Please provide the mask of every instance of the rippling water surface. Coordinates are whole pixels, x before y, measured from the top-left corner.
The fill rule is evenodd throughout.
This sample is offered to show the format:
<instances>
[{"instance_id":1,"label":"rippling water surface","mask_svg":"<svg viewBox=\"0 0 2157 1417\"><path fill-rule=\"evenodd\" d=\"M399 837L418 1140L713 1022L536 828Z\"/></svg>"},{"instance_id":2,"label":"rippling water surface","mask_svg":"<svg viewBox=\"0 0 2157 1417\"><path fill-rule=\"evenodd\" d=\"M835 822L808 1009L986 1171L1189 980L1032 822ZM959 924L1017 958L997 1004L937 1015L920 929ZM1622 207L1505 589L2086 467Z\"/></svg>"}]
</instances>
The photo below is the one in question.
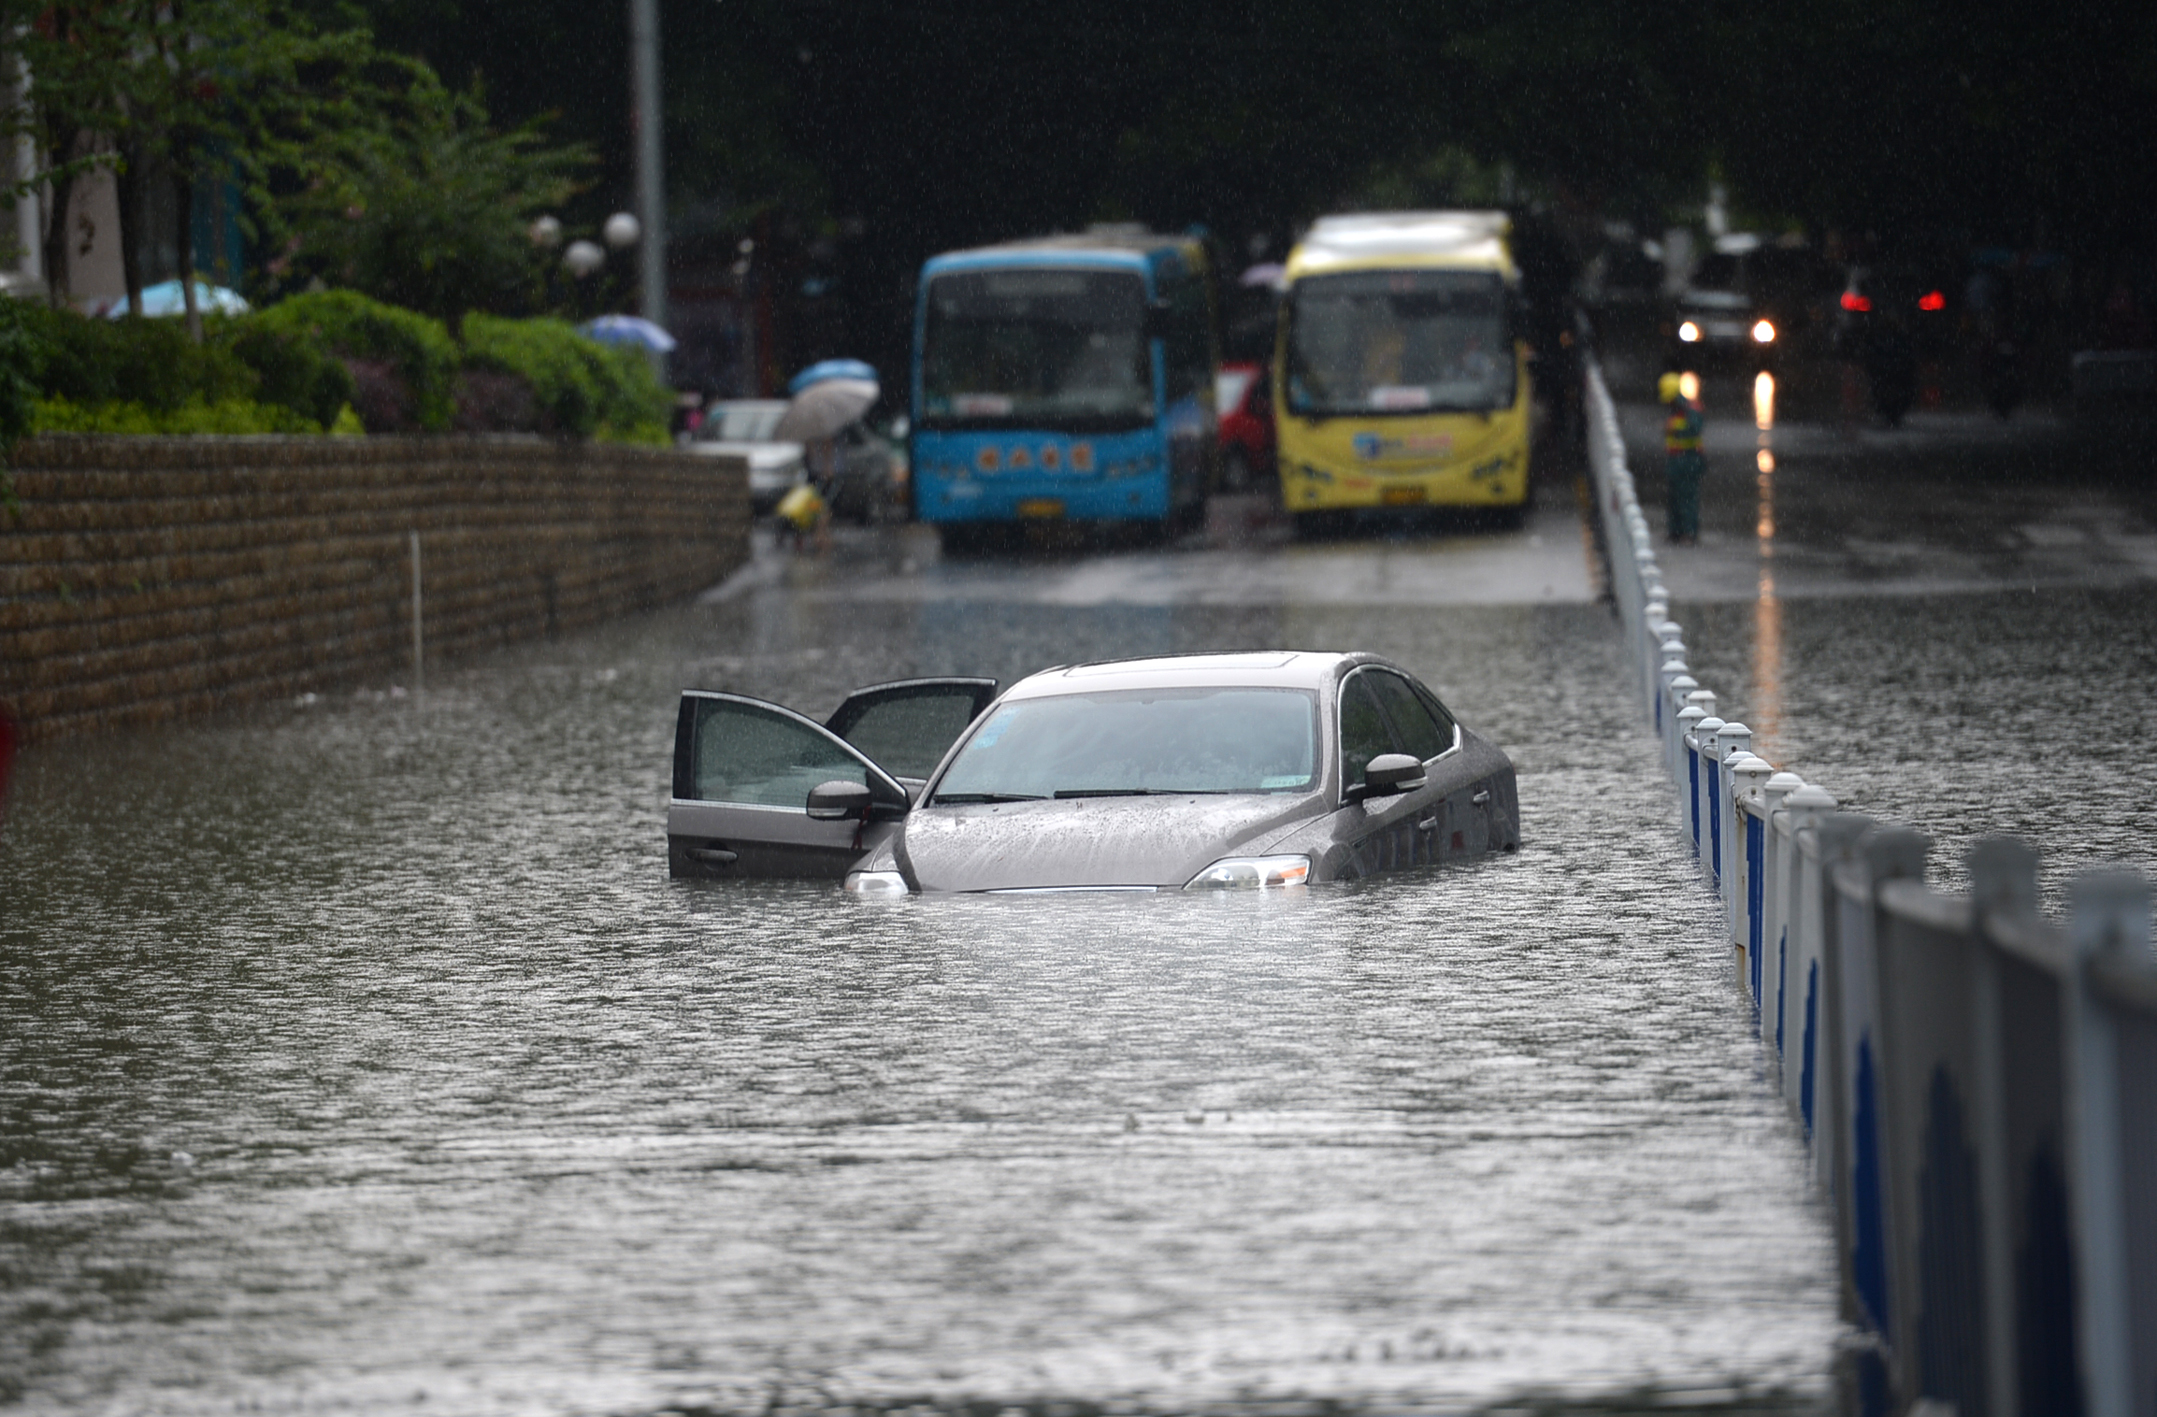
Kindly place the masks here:
<instances>
[{"instance_id":1,"label":"rippling water surface","mask_svg":"<svg viewBox=\"0 0 2157 1417\"><path fill-rule=\"evenodd\" d=\"M1635 729L1605 613L1589 606L1356 612L810 601L771 590L438 674L426 700L344 695L231 724L52 747L26 757L0 848L0 1405L41 1412L636 1412L963 1400L1253 1406L1295 1395L1390 1409L1722 1387L1728 1396L1820 1393L1837 1333L1825 1228L1673 832L1651 745ZM673 694L686 683L749 691L822 715L854 684L927 671L1016 675L1058 660L1272 644L1387 650L1418 670L1520 764L1527 849L1478 866L1285 897L852 900L825 886L708 887L666 880L662 819Z\"/></svg>"},{"instance_id":2,"label":"rippling water surface","mask_svg":"<svg viewBox=\"0 0 2157 1417\"><path fill-rule=\"evenodd\" d=\"M1962 856L1979 837L2017 834L2040 849L2042 890L2049 908L2064 911L2074 873L2098 865L2129 865L2157 875L2157 774L2146 747L2157 735L2157 598L2147 586L2128 590L2048 587L1974 594L1889 596L1760 604L1681 604L1695 676L1719 694L1718 713L1735 714L1765 735L1755 750L1831 791L1846 808L1923 830L1935 839L1931 876L1942 888L1967 888Z\"/></svg>"}]
</instances>

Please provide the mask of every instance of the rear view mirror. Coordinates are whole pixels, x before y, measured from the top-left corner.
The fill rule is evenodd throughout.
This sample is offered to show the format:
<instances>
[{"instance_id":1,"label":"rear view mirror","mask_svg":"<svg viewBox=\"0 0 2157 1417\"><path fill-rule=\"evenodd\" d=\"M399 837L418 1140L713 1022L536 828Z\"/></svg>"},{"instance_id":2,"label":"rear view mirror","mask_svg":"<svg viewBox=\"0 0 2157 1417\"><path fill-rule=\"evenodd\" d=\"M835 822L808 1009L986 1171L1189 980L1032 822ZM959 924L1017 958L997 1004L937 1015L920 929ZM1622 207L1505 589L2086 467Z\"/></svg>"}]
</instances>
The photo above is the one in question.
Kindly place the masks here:
<instances>
[{"instance_id":1,"label":"rear view mirror","mask_svg":"<svg viewBox=\"0 0 2157 1417\"><path fill-rule=\"evenodd\" d=\"M847 820L864 817L872 802L871 789L861 781L833 780L818 785L808 793L806 807L808 818L823 821Z\"/></svg>"},{"instance_id":2,"label":"rear view mirror","mask_svg":"<svg viewBox=\"0 0 2157 1417\"><path fill-rule=\"evenodd\" d=\"M1425 785L1426 775L1423 763L1411 755L1399 753L1388 753L1372 758L1365 768L1365 798L1372 798L1398 794L1419 789Z\"/></svg>"}]
</instances>

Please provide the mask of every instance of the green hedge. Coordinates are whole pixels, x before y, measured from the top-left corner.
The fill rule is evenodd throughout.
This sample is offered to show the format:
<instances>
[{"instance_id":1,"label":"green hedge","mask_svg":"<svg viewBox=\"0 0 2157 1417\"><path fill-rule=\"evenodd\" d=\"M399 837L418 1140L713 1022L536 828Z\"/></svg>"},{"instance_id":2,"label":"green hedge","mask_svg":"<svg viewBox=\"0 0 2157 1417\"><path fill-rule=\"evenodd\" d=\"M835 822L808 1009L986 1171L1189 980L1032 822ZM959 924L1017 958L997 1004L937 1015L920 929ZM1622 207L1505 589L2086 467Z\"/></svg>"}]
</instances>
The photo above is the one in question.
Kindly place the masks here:
<instances>
[{"instance_id":1,"label":"green hedge","mask_svg":"<svg viewBox=\"0 0 2157 1417\"><path fill-rule=\"evenodd\" d=\"M324 424L278 404L234 397L212 402L196 399L168 409L156 409L130 400L83 406L60 396L37 401L33 416L35 431L53 433L100 433L154 435L199 434L241 435L252 434L318 434L324 431ZM345 409L351 432L358 432L357 422Z\"/></svg>"},{"instance_id":2,"label":"green hedge","mask_svg":"<svg viewBox=\"0 0 2157 1417\"><path fill-rule=\"evenodd\" d=\"M562 437L665 443L672 397L639 353L600 346L558 319L512 320L472 313L462 323L460 342L438 321L343 290L299 295L255 314L206 317L204 343L195 345L178 319L94 319L18 301L0 300L0 453L16 437L32 432L195 433L475 431L527 431Z\"/></svg>"},{"instance_id":3,"label":"green hedge","mask_svg":"<svg viewBox=\"0 0 2157 1417\"><path fill-rule=\"evenodd\" d=\"M465 368L508 374L521 378L530 388L544 422L538 431L611 441L666 442L672 395L653 374L650 363L637 352L600 345L562 321L545 318L518 320L472 313L461 324Z\"/></svg>"},{"instance_id":4,"label":"green hedge","mask_svg":"<svg viewBox=\"0 0 2157 1417\"><path fill-rule=\"evenodd\" d=\"M414 401L419 428L435 432L448 430L454 411L454 378L460 362L457 345L440 321L348 291L327 291L298 295L242 320L263 330L343 358L384 362L394 368Z\"/></svg>"}]
</instances>

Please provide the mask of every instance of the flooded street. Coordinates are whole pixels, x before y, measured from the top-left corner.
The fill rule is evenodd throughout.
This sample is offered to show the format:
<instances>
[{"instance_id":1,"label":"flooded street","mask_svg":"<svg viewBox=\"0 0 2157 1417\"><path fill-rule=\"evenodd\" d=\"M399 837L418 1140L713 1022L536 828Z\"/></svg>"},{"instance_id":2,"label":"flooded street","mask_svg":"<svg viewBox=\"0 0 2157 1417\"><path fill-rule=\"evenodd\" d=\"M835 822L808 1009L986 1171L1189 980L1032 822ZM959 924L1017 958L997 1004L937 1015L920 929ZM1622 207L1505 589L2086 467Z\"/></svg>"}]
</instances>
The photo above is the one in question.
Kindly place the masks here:
<instances>
[{"instance_id":1,"label":"flooded street","mask_svg":"<svg viewBox=\"0 0 2157 1417\"><path fill-rule=\"evenodd\" d=\"M1293 1398L1389 1412L1545 1401L1790 1407L1825 1397L1838 1330L1827 1228L1671 817L1569 504L1552 493L1524 533L945 561L917 530L846 537L829 558L767 556L707 601L434 673L423 699L372 686L222 724L43 747L24 755L0 848L0 1406L31 1413L774 1411L964 1403L1273 1411ZM1516 857L1287 895L853 899L826 885L704 886L667 880L663 816L675 694L685 685L750 692L821 717L853 686L931 672L1015 677L1058 661L1273 646L1380 650L1412 669L1518 764L1526 846ZM2154 619L2141 581L1761 592L1748 508L1711 490L1704 546L1668 563L1695 666L1792 766L1858 805L1942 833L2027 830L2055 870L2101 858L2144 863L2150 773L2110 751L2148 735ZM1723 584L1752 557L1750 595Z\"/></svg>"},{"instance_id":2,"label":"flooded street","mask_svg":"<svg viewBox=\"0 0 2157 1417\"><path fill-rule=\"evenodd\" d=\"M1678 856L1646 743L1631 733L1602 609L1587 601L1576 526L1559 514L1514 540L1527 563L1555 544L1574 558L1547 605L1067 604L1033 595L1092 573L1088 561L917 564L915 599L852 594L924 553L916 537L858 551L853 572L800 563L727 599L435 677L425 700L345 696L227 726L132 737L29 755L7 830L0 1137L1 1373L26 1411L426 1410L603 1412L905 1399L1126 1399L1159 1409L1304 1396L1462 1405L1529 1391L1592 1397L1654 1385L1818 1392L1835 1330L1822 1227ZM857 682L956 669L1013 677L1057 659L1282 643L1367 646L1396 654L1516 757L1532 834L1519 857L1296 898L851 900L826 887L700 888L666 880L661 815L673 693L684 683L751 690L820 714ZM1440 576L1446 545L1388 547L1401 575ZM1213 582L1201 556L1153 556L1131 567ZM1323 567L1351 547L1273 552Z\"/></svg>"}]
</instances>

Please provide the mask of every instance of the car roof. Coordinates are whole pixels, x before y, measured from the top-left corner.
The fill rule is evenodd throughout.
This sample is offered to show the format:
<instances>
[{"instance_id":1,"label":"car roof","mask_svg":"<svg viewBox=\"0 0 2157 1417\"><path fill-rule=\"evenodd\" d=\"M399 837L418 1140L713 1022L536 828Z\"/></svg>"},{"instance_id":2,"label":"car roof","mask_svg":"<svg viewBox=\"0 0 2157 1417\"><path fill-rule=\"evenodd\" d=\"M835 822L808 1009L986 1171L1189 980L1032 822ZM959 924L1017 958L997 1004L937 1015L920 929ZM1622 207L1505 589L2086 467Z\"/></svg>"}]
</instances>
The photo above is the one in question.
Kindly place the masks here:
<instances>
[{"instance_id":1,"label":"car roof","mask_svg":"<svg viewBox=\"0 0 2157 1417\"><path fill-rule=\"evenodd\" d=\"M1291 254L1286 267L1287 280L1336 271L1417 267L1491 269L1512 278L1514 271L1509 249L1510 221L1503 211L1410 211L1330 216L1317 220Z\"/></svg>"},{"instance_id":2,"label":"car roof","mask_svg":"<svg viewBox=\"0 0 2157 1417\"><path fill-rule=\"evenodd\" d=\"M1376 660L1376 656L1347 653L1273 650L1248 652L1176 655L1061 666L1032 675L1014 685L1004 696L1007 701L1129 689L1223 686L1272 687L1324 690L1351 664Z\"/></svg>"}]
</instances>

